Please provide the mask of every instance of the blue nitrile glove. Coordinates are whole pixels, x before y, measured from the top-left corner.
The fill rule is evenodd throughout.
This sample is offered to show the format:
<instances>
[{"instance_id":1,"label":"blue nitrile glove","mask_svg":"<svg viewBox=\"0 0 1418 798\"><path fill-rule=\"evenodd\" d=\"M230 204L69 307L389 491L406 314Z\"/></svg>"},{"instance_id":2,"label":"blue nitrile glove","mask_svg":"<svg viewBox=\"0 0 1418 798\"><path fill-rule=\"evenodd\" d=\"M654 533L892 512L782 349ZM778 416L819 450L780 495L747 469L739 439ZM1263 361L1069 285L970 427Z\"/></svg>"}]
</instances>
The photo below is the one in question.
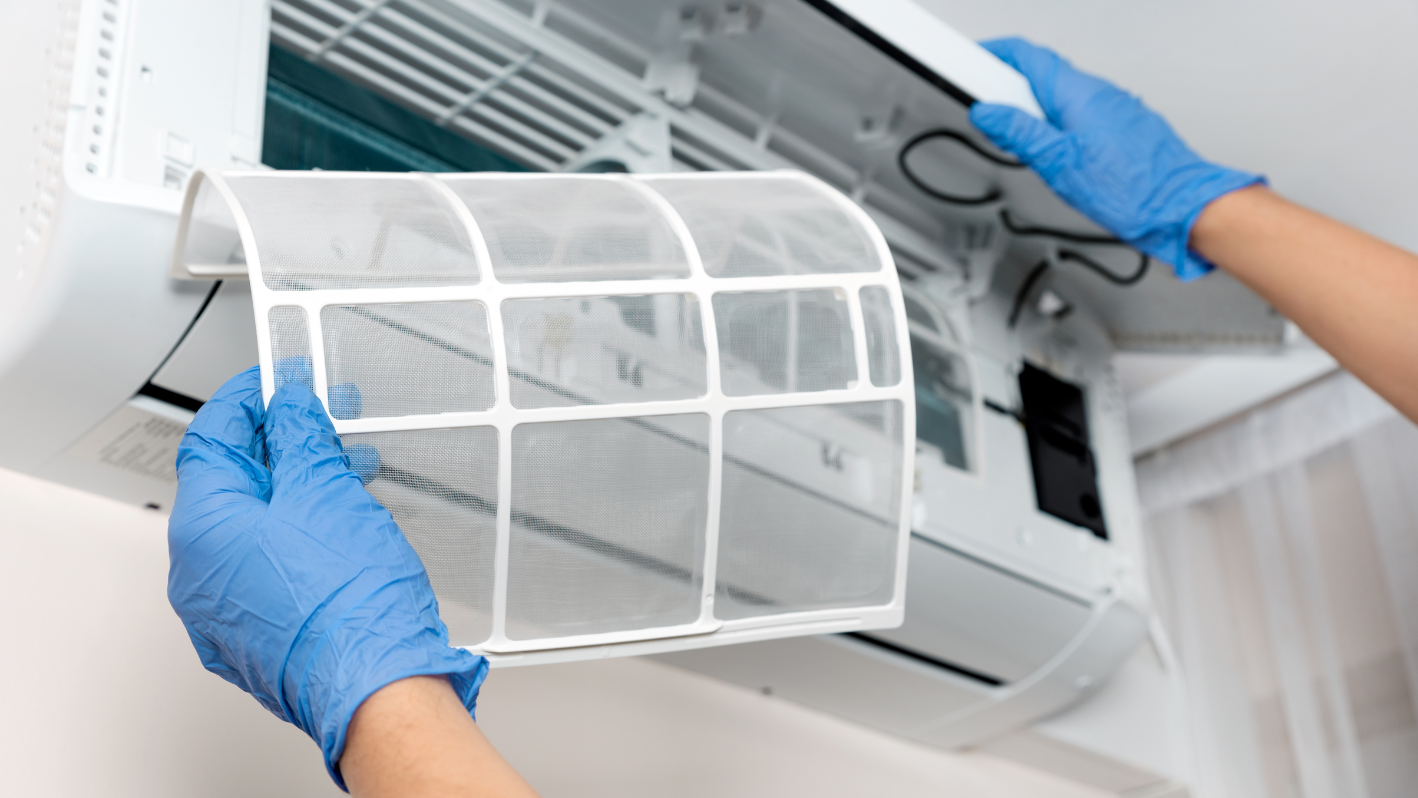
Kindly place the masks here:
<instances>
[{"instance_id":1,"label":"blue nitrile glove","mask_svg":"<svg viewBox=\"0 0 1418 798\"><path fill-rule=\"evenodd\" d=\"M168 595L206 668L252 694L266 709L301 728L320 745L332 777L343 788L337 765L353 713L368 696L391 682L410 676L445 674L471 713L487 669L486 660L450 646L426 571L387 510L371 497L349 465L325 409L303 383L291 383L279 388L263 412L259 370L251 369L230 380L198 413L181 442L178 455L178 491L169 528L170 559ZM377 469L366 451L354 465Z\"/></svg>"},{"instance_id":2,"label":"blue nitrile glove","mask_svg":"<svg viewBox=\"0 0 1418 798\"><path fill-rule=\"evenodd\" d=\"M1129 245L1172 266L1182 281L1198 278L1215 267L1188 247L1191 229L1206 204L1231 191L1264 182L1264 177L1208 163L1189 149L1164 120L1135 97L1101 79L1079 71L1055 53L1018 38L1011 38L981 43L984 47L1026 76L1047 118L1047 123L1006 105L977 103L970 110L971 121L997 145L1034 169L1061 198Z\"/></svg>"}]
</instances>

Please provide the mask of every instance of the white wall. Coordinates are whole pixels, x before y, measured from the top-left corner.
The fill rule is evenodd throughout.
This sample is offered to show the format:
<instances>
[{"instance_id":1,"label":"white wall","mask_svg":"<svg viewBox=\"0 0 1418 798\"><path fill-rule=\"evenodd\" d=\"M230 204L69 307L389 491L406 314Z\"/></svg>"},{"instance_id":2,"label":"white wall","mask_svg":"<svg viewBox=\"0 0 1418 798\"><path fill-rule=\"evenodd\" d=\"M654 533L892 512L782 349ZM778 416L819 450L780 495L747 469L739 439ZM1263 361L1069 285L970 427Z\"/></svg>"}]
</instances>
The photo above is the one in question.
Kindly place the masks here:
<instances>
[{"instance_id":1,"label":"white wall","mask_svg":"<svg viewBox=\"0 0 1418 798\"><path fill-rule=\"evenodd\" d=\"M987 754L951 754L919 746L740 687L647 660L627 659L495 671L479 716L496 745L547 796L590 798L670 796L677 798L780 798L785 795L827 798L966 796L971 798L1107 796Z\"/></svg>"},{"instance_id":2,"label":"white wall","mask_svg":"<svg viewBox=\"0 0 1418 798\"><path fill-rule=\"evenodd\" d=\"M20 797L227 798L341 795L325 775L317 747L297 729L279 721L243 693L202 669L181 624L166 602L166 516L0 469L0 736L0 795Z\"/></svg>"},{"instance_id":3,"label":"white wall","mask_svg":"<svg viewBox=\"0 0 1418 798\"><path fill-rule=\"evenodd\" d=\"M289 798L340 794L326 779L317 748L301 732L271 716L236 688L203 670L166 598L166 516L0 469L0 795L33 798L60 796L119 798ZM494 672L486 688L479 716L490 737L548 798L763 796L811 795L820 797L967 795L973 798L1096 798L1102 794L986 754L949 754L926 749L759 694L646 660L615 660Z\"/></svg>"}]
</instances>

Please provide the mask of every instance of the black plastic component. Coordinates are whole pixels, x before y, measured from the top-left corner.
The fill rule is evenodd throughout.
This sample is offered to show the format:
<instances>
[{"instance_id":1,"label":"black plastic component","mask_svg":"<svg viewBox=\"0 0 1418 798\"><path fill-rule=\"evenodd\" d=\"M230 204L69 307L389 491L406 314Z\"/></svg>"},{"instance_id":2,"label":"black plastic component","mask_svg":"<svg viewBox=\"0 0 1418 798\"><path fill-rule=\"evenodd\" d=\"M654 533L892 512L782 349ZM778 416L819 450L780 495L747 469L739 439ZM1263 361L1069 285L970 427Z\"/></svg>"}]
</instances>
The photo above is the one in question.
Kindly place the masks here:
<instances>
[{"instance_id":1,"label":"black plastic component","mask_svg":"<svg viewBox=\"0 0 1418 798\"><path fill-rule=\"evenodd\" d=\"M1038 508L1043 512L1092 531L1096 537L1107 540L1108 534L1099 499L1096 465L1091 448L1083 389L1026 363L1019 379L1025 429L1027 434Z\"/></svg>"},{"instance_id":2,"label":"black plastic component","mask_svg":"<svg viewBox=\"0 0 1418 798\"><path fill-rule=\"evenodd\" d=\"M857 632L848 632L843 635L885 650L982 683L991 687L1001 687L1007 684L1003 679L940 659L909 648L898 645L869 634Z\"/></svg>"},{"instance_id":3,"label":"black plastic component","mask_svg":"<svg viewBox=\"0 0 1418 798\"><path fill-rule=\"evenodd\" d=\"M137 395L145 396L181 408L194 412L198 411L205 403L201 400L163 387L150 382L140 388Z\"/></svg>"}]
</instances>

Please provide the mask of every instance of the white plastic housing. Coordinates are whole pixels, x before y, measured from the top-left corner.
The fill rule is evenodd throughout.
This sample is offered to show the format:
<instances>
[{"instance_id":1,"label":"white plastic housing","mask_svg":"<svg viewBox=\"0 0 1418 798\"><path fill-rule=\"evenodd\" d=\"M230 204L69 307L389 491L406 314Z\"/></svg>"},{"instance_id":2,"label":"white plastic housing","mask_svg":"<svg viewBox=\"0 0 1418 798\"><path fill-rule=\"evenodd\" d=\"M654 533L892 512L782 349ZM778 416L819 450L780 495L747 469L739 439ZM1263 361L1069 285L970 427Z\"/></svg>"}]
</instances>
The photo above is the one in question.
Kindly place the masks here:
<instances>
[{"instance_id":1,"label":"white plastic housing","mask_svg":"<svg viewBox=\"0 0 1418 798\"><path fill-rule=\"evenodd\" d=\"M427 566L455 644L519 664L636 654L797 635L892 627L902 622L914 438L913 386L903 301L889 250L875 225L855 204L814 177L786 172L673 175L417 174L233 172L199 174L189 188L173 269L180 274L249 267L266 399L285 381L307 381L329 409L355 468L372 475L367 487L393 514Z\"/></svg>"},{"instance_id":2,"label":"white plastic housing","mask_svg":"<svg viewBox=\"0 0 1418 798\"><path fill-rule=\"evenodd\" d=\"M818 7L834 6L847 14L859 25L875 34L881 42L923 65L942 80L947 80L972 101L1012 105L1042 120L1044 115L1028 81L1022 74L912 0L831 0L831 4L807 1Z\"/></svg>"}]
</instances>

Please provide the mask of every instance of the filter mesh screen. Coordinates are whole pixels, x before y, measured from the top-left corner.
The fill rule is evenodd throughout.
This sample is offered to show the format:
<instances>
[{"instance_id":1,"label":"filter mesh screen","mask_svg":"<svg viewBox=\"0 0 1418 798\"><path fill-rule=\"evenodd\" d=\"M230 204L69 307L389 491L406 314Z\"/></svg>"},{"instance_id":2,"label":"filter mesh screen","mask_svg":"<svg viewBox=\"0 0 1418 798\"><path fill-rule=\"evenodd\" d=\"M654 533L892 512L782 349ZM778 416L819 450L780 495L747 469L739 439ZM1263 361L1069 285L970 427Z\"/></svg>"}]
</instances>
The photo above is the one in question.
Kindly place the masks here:
<instances>
[{"instance_id":1,"label":"filter mesh screen","mask_svg":"<svg viewBox=\"0 0 1418 798\"><path fill-rule=\"evenodd\" d=\"M708 415L685 415L522 424L512 430L512 526L508 566L507 637L517 640L640 629L691 623L699 616L708 500Z\"/></svg>"},{"instance_id":2,"label":"filter mesh screen","mask_svg":"<svg viewBox=\"0 0 1418 798\"><path fill-rule=\"evenodd\" d=\"M668 220L635 185L621 180L583 177L547 177L534 180L447 179L447 184L469 208L487 244L494 274L501 282L514 283L688 277L689 269L687 258Z\"/></svg>"},{"instance_id":3,"label":"filter mesh screen","mask_svg":"<svg viewBox=\"0 0 1418 798\"><path fill-rule=\"evenodd\" d=\"M902 482L902 405L897 401L729 412L725 415L723 433L724 461L715 616L730 619L854 605L886 604L892 597Z\"/></svg>"},{"instance_id":4,"label":"filter mesh screen","mask_svg":"<svg viewBox=\"0 0 1418 798\"><path fill-rule=\"evenodd\" d=\"M313 389L310 336L306 312L301 307L282 306L271 308L268 315L275 387L279 388L287 382L300 382Z\"/></svg>"},{"instance_id":5,"label":"filter mesh screen","mask_svg":"<svg viewBox=\"0 0 1418 798\"><path fill-rule=\"evenodd\" d=\"M868 356L869 373L872 384L879 387L889 387L897 385L901 378L900 352L896 335L895 318L891 308L889 295L885 288L880 286L866 286L859 292Z\"/></svg>"},{"instance_id":6,"label":"filter mesh screen","mask_svg":"<svg viewBox=\"0 0 1418 798\"><path fill-rule=\"evenodd\" d=\"M733 277L878 271L883 267L870 235L827 194L800 181L771 175L742 177L731 180L708 180L689 178L655 178L644 181L667 198L688 227L707 272L712 277Z\"/></svg>"},{"instance_id":7,"label":"filter mesh screen","mask_svg":"<svg viewBox=\"0 0 1418 798\"><path fill-rule=\"evenodd\" d=\"M395 304L328 306L320 311L329 386L353 384L362 400L362 412L336 417L359 418L486 410L494 403L492 352L486 308L480 301Z\"/></svg>"},{"instance_id":8,"label":"filter mesh screen","mask_svg":"<svg viewBox=\"0 0 1418 798\"><path fill-rule=\"evenodd\" d=\"M488 426L460 428L348 434L341 437L348 456L355 446L369 446L378 452L378 470L366 488L390 513L423 562L439 603L439 614L448 627L453 645L475 645L487 639L492 629L497 500L497 430Z\"/></svg>"},{"instance_id":9,"label":"filter mesh screen","mask_svg":"<svg viewBox=\"0 0 1418 798\"><path fill-rule=\"evenodd\" d=\"M806 392L848 388L856 382L857 370L848 305L841 292L835 288L714 294L713 301L721 366L721 382L724 393L733 396Z\"/></svg>"},{"instance_id":10,"label":"filter mesh screen","mask_svg":"<svg viewBox=\"0 0 1418 798\"><path fill-rule=\"evenodd\" d=\"M703 396L706 390L706 359L698 300L692 295L672 294L664 295L509 300L502 305L503 324L506 332L512 403L519 408L530 408L685 399Z\"/></svg>"},{"instance_id":11,"label":"filter mesh screen","mask_svg":"<svg viewBox=\"0 0 1418 798\"><path fill-rule=\"evenodd\" d=\"M442 194L422 177L381 178L350 176L313 180L232 177L226 182L239 198L255 238L261 242L259 250L261 274L266 286L274 291L392 286L437 286L477 283L478 267L464 226Z\"/></svg>"},{"instance_id":12,"label":"filter mesh screen","mask_svg":"<svg viewBox=\"0 0 1418 798\"><path fill-rule=\"evenodd\" d=\"M899 624L904 587L894 577L908 529L902 503L908 492L913 384L896 272L871 220L822 182L791 172L696 175L540 175L203 172L190 191L173 271L246 257L260 337L264 388L301 381L325 402L352 466L394 518L424 563L455 644L468 645L504 664L526 664Z\"/></svg>"}]
</instances>

